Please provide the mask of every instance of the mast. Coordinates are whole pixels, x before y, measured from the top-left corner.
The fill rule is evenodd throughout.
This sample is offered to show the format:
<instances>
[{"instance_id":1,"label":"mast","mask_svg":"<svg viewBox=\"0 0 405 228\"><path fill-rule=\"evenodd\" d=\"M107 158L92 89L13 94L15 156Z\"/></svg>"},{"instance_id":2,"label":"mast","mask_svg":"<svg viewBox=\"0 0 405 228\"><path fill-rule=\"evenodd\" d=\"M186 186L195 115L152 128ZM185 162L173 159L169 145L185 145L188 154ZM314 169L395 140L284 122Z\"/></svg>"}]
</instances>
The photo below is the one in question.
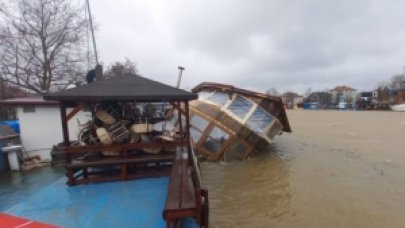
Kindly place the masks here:
<instances>
[{"instance_id":1,"label":"mast","mask_svg":"<svg viewBox=\"0 0 405 228\"><path fill-rule=\"evenodd\" d=\"M99 64L98 59L97 51L96 42L95 38L93 25L91 12L89 0L86 0L87 4L87 6L89 17L90 26L92 35L93 46L96 62L97 66Z\"/></svg>"}]
</instances>

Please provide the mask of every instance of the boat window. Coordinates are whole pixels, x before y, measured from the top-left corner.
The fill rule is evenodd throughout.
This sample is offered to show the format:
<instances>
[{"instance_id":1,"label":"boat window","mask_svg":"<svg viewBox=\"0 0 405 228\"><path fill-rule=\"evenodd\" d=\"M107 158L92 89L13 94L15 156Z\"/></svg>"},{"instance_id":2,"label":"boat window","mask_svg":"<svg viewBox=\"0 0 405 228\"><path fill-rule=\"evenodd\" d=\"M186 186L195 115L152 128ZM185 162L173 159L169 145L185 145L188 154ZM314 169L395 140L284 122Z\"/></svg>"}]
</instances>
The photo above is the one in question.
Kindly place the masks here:
<instances>
[{"instance_id":1,"label":"boat window","mask_svg":"<svg viewBox=\"0 0 405 228\"><path fill-rule=\"evenodd\" d=\"M210 101L221 106L225 105L225 104L229 99L230 101L230 98L228 94L226 93L215 91L217 92L215 92L207 99Z\"/></svg>"},{"instance_id":2,"label":"boat window","mask_svg":"<svg viewBox=\"0 0 405 228\"><path fill-rule=\"evenodd\" d=\"M208 126L209 122L198 115L196 114L192 117L191 121L191 125L196 128L202 131L204 131L207 126Z\"/></svg>"},{"instance_id":3,"label":"boat window","mask_svg":"<svg viewBox=\"0 0 405 228\"><path fill-rule=\"evenodd\" d=\"M216 153L220 151L223 143L228 139L229 135L229 134L220 129L216 127L213 128L213 129L202 145L203 147L211 152Z\"/></svg>"},{"instance_id":4,"label":"boat window","mask_svg":"<svg viewBox=\"0 0 405 228\"><path fill-rule=\"evenodd\" d=\"M252 107L253 105L254 104L247 99L243 97L239 96L238 95L228 108L231 112L242 119L243 119Z\"/></svg>"},{"instance_id":5,"label":"boat window","mask_svg":"<svg viewBox=\"0 0 405 228\"><path fill-rule=\"evenodd\" d=\"M257 132L263 132L269 125L272 122L273 118L270 114L260 107L258 107L252 114L249 118L247 123L249 127L253 130Z\"/></svg>"},{"instance_id":6,"label":"boat window","mask_svg":"<svg viewBox=\"0 0 405 228\"><path fill-rule=\"evenodd\" d=\"M224 161L240 160L244 158L247 152L247 151L246 147L242 144L238 142L233 142L235 143L230 143L232 144L224 155Z\"/></svg>"},{"instance_id":7,"label":"boat window","mask_svg":"<svg viewBox=\"0 0 405 228\"><path fill-rule=\"evenodd\" d=\"M200 99L206 99L213 93L209 91L202 91L198 93L199 100Z\"/></svg>"}]
</instances>

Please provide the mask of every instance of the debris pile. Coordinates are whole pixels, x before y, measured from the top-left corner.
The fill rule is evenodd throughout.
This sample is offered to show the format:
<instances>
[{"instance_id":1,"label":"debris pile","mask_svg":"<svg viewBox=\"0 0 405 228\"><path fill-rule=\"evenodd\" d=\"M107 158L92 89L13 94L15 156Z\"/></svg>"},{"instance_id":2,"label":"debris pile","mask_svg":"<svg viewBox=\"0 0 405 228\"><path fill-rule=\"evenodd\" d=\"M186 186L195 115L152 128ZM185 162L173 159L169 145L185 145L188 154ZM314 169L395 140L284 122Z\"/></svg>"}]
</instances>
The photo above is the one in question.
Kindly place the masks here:
<instances>
[{"instance_id":1,"label":"debris pile","mask_svg":"<svg viewBox=\"0 0 405 228\"><path fill-rule=\"evenodd\" d=\"M106 145L126 143L134 143L141 142L145 143L161 141L173 141L176 136L175 123L176 119L171 105L164 103L146 103L124 102L102 102L92 106L92 119L83 124L78 123L79 125L78 141L80 146L91 145ZM163 148L155 147L157 148L144 148L143 151L147 153L158 154ZM119 155L119 151L101 151L105 155Z\"/></svg>"}]
</instances>

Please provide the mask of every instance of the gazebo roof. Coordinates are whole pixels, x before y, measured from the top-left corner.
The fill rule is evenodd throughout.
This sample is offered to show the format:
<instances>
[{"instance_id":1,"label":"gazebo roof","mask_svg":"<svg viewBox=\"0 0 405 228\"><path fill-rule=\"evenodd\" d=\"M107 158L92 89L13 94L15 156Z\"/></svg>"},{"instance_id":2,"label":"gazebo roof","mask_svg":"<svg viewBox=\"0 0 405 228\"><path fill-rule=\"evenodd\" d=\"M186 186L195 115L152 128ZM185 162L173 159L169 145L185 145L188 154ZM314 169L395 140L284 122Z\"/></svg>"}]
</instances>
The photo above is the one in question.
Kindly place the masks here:
<instances>
[{"instance_id":1,"label":"gazebo roof","mask_svg":"<svg viewBox=\"0 0 405 228\"><path fill-rule=\"evenodd\" d=\"M43 99L48 100L71 101L151 101L181 101L197 99L198 94L189 92L149 79L137 75L129 74L125 75L94 82L74 88L54 93L46 94Z\"/></svg>"}]
</instances>

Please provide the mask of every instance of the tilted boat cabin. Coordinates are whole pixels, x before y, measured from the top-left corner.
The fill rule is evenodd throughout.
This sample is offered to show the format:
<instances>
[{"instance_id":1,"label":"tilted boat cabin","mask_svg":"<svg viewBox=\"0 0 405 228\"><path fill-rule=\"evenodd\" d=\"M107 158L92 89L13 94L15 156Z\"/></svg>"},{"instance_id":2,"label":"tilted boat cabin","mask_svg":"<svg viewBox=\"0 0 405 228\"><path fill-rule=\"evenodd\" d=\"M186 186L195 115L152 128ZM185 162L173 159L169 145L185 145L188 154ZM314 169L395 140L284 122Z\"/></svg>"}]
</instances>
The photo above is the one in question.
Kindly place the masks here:
<instances>
[{"instance_id":1,"label":"tilted boat cabin","mask_svg":"<svg viewBox=\"0 0 405 228\"><path fill-rule=\"evenodd\" d=\"M289 123L281 98L238 88L229 85L214 83L202 83L191 90L199 94L199 99L194 101L190 102L191 134L193 145L200 154L210 160L222 160L245 159L253 154L256 150L264 150L272 142L274 137L282 132L292 132Z\"/></svg>"}]
</instances>

